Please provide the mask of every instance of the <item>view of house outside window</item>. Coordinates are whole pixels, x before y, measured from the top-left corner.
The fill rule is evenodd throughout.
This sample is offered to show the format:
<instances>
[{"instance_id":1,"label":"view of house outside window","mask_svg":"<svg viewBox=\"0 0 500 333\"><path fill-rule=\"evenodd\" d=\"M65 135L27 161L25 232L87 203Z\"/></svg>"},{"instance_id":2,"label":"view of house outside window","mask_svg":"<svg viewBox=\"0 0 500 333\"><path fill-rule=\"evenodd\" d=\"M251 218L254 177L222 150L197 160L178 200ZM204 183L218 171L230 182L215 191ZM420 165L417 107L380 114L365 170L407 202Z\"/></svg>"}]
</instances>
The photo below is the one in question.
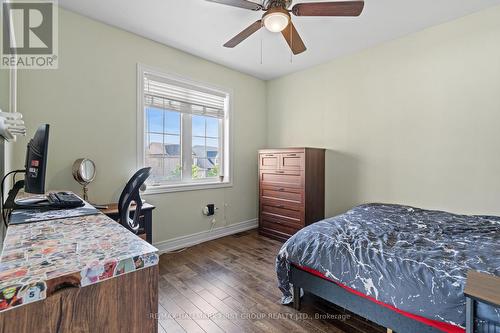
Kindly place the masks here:
<instances>
[{"instance_id":1,"label":"view of house outside window","mask_svg":"<svg viewBox=\"0 0 500 333\"><path fill-rule=\"evenodd\" d=\"M146 107L146 114L147 119L145 165L153 167L151 179L156 182L173 181L180 181L182 174L182 163L181 128L182 114L178 112L159 109L151 107ZM220 158L219 153L221 146L219 120L215 118L203 116L192 116L192 122L191 153L192 158L191 179L214 178L219 177L220 165Z\"/></svg>"},{"instance_id":2,"label":"view of house outside window","mask_svg":"<svg viewBox=\"0 0 500 333\"><path fill-rule=\"evenodd\" d=\"M146 114L147 123L146 136L146 142L145 165L152 167L151 181L157 182L177 180L181 180L181 168L182 164L181 155L181 115L179 112L169 111L151 107L146 107Z\"/></svg>"}]
</instances>

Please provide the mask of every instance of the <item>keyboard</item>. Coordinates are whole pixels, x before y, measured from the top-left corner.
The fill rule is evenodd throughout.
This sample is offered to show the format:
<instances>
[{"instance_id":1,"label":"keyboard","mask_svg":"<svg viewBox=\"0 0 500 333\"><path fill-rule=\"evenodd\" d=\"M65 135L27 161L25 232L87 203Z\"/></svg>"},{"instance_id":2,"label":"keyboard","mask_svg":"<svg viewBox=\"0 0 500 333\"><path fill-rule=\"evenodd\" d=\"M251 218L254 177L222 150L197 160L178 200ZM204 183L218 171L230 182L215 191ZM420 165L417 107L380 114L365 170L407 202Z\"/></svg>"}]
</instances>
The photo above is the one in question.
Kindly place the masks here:
<instances>
[{"instance_id":1,"label":"keyboard","mask_svg":"<svg viewBox=\"0 0 500 333\"><path fill-rule=\"evenodd\" d=\"M47 199L51 208L67 209L81 207L85 205L84 201L79 198L79 197L72 193L66 192L52 192L47 195Z\"/></svg>"}]
</instances>

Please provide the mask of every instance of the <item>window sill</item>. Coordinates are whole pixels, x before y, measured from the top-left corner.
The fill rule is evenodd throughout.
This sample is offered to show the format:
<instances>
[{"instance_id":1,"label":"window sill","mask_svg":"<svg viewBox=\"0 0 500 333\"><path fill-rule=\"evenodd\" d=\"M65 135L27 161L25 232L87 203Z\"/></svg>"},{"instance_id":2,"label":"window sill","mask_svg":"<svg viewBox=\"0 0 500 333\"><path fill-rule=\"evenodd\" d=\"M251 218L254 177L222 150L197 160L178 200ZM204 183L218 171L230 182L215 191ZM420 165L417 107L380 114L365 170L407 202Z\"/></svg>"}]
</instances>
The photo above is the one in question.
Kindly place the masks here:
<instances>
[{"instance_id":1,"label":"window sill","mask_svg":"<svg viewBox=\"0 0 500 333\"><path fill-rule=\"evenodd\" d=\"M232 182L208 182L206 183L179 184L171 185L167 185L155 186L149 185L146 190L140 194L144 195L149 195L165 193L178 192L200 190L214 189L231 187L233 186Z\"/></svg>"}]
</instances>

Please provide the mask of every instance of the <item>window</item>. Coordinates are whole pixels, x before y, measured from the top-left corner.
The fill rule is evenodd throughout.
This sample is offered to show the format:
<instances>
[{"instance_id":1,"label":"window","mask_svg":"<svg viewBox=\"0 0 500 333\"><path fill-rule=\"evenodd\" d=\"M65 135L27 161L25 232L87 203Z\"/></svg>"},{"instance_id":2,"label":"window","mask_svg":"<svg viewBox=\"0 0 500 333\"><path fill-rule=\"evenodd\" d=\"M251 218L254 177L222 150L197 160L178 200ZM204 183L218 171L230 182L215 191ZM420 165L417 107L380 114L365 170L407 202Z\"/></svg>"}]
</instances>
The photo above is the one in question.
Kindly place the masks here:
<instances>
[{"instance_id":1,"label":"window","mask_svg":"<svg viewBox=\"0 0 500 333\"><path fill-rule=\"evenodd\" d=\"M138 98L139 102L138 129L139 165L152 167L152 173L148 181L148 192L159 192L212 187L231 186L230 172L229 107L230 94L219 89L178 78L138 65Z\"/></svg>"}]
</instances>

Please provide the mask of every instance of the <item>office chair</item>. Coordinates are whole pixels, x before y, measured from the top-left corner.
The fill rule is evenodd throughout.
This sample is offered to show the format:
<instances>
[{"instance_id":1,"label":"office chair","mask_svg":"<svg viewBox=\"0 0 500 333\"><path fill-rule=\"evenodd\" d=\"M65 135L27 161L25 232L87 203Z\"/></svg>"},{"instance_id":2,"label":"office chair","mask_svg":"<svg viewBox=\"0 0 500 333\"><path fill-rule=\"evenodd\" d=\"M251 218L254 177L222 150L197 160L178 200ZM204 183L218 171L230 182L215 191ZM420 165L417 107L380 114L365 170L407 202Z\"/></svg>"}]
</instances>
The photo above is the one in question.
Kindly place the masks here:
<instances>
[{"instance_id":1,"label":"office chair","mask_svg":"<svg viewBox=\"0 0 500 333\"><path fill-rule=\"evenodd\" d=\"M148 178L151 172L151 167L147 167L139 170L133 175L126 185L120 196L118 204L119 221L118 222L133 233L137 234L139 227L139 218L141 214L142 202L139 191L140 187ZM130 207L133 201L136 205L136 206L133 218L130 218Z\"/></svg>"}]
</instances>

